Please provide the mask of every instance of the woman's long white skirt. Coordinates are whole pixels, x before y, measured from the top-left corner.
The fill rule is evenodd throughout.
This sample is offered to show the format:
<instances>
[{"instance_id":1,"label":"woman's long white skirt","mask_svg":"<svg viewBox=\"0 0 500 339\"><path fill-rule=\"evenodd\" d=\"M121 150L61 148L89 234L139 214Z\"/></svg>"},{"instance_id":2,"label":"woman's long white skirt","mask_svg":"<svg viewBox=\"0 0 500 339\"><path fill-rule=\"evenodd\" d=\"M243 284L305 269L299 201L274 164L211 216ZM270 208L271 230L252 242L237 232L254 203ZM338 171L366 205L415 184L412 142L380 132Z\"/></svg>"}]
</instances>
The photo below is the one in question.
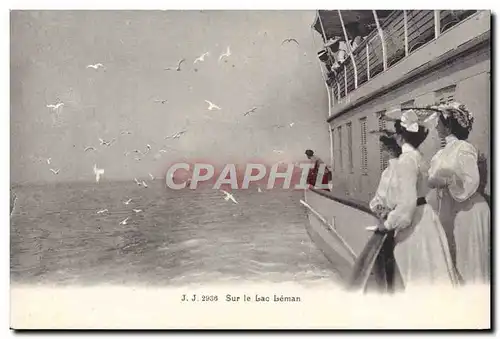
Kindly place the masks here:
<instances>
[{"instance_id":1,"label":"woman's long white skirt","mask_svg":"<svg viewBox=\"0 0 500 339\"><path fill-rule=\"evenodd\" d=\"M417 207L413 217L412 224L408 227L399 231L396 235L395 258L403 278L406 289L423 285L432 285L453 286L457 285L458 281L449 248L446 235L437 215L429 205L425 204Z\"/></svg>"}]
</instances>

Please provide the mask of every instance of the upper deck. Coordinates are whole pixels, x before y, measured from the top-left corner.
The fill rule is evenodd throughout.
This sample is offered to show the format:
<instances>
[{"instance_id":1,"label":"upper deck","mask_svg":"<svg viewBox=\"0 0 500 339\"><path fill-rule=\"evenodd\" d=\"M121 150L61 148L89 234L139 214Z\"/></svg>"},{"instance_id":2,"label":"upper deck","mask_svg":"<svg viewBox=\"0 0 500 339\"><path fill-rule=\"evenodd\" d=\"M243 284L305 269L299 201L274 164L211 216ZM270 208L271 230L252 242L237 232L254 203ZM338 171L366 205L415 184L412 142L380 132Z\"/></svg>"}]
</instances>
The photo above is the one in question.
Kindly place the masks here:
<instances>
[{"instance_id":1,"label":"upper deck","mask_svg":"<svg viewBox=\"0 0 500 339\"><path fill-rule=\"evenodd\" d=\"M371 24L366 22L371 19L367 14L373 11L356 11L366 13L355 18L359 20L364 20L367 27L374 27L354 49L347 44L347 58L333 71L329 70L324 62L322 68L325 79L329 78L330 102L330 120L354 107L358 106L375 96L424 71L425 66L430 69L432 64L451 58L450 53L459 53L472 41L488 40L490 28L490 16L488 11L464 10L398 10L389 12L385 11L374 11ZM350 11L318 11L314 27L321 35L325 43L335 37L341 37L341 40L352 40L353 36L345 28L350 16L342 13ZM331 50L326 49L329 62L337 61Z\"/></svg>"}]
</instances>

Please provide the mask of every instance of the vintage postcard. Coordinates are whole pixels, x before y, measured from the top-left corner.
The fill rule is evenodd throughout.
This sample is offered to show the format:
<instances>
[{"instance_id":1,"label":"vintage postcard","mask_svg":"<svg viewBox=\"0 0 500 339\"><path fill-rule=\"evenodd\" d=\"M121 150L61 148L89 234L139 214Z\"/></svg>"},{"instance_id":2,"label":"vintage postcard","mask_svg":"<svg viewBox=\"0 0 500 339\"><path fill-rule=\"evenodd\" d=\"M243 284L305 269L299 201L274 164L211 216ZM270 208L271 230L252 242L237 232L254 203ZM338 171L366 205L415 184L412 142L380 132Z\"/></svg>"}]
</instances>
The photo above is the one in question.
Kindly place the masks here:
<instances>
[{"instance_id":1,"label":"vintage postcard","mask_svg":"<svg viewBox=\"0 0 500 339\"><path fill-rule=\"evenodd\" d=\"M10 326L17 329L490 329L491 213L491 12L484 10L332 10L11 10L10 15L10 176Z\"/></svg>"}]
</instances>

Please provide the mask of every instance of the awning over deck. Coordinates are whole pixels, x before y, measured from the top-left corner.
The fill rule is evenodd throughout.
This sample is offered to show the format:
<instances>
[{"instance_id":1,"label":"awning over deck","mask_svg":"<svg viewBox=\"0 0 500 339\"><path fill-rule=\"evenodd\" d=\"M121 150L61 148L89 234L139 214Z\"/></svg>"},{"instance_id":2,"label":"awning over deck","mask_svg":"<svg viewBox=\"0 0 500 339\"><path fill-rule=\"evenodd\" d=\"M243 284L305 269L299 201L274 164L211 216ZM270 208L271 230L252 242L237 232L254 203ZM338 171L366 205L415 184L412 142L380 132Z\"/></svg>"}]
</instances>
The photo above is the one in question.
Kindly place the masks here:
<instances>
[{"instance_id":1,"label":"awning over deck","mask_svg":"<svg viewBox=\"0 0 500 339\"><path fill-rule=\"evenodd\" d=\"M346 28L347 33L350 39L354 38L356 36L367 36L375 27L375 21L372 10L340 10L343 22ZM338 10L319 10L313 25L313 28L324 38L323 33L323 29L326 36L326 40L332 39L335 37L344 37L343 29ZM393 10L377 10L376 13L378 18L382 20L388 16Z\"/></svg>"}]
</instances>

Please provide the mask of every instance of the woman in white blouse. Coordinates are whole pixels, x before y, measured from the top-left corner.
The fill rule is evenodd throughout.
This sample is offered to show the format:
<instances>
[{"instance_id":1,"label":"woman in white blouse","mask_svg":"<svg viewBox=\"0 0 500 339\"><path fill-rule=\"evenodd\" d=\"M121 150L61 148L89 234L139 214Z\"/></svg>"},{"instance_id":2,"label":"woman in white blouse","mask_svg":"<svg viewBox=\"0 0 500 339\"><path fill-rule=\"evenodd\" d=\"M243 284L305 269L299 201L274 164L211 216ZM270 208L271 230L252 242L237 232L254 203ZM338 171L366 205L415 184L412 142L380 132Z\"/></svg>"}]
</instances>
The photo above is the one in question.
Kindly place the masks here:
<instances>
[{"instance_id":1,"label":"woman in white blouse","mask_svg":"<svg viewBox=\"0 0 500 339\"><path fill-rule=\"evenodd\" d=\"M379 185L374 197L369 204L370 209L381 219L385 219L389 211L388 207L389 203L387 202L389 190L388 189L393 176L398 158L401 154L401 148L394 137L387 131L381 131L381 135L379 139L381 147L381 152L388 160L388 165L382 173L379 181Z\"/></svg>"},{"instance_id":2,"label":"woman in white blouse","mask_svg":"<svg viewBox=\"0 0 500 339\"><path fill-rule=\"evenodd\" d=\"M388 207L390 198L392 197L388 196L390 184L394 176L398 158L401 154L401 148L394 137L394 133L384 130L371 132L380 135L379 139L382 153L388 160L388 165L381 175L378 188L373 198L369 204L370 209L377 215L380 220L385 220L390 211ZM386 237L374 263L373 271L377 284L381 291L393 292L400 287L401 277L395 264L394 251L394 231L385 232Z\"/></svg>"},{"instance_id":3,"label":"woman in white blouse","mask_svg":"<svg viewBox=\"0 0 500 339\"><path fill-rule=\"evenodd\" d=\"M474 146L466 141L472 128L473 117L463 104L455 103L436 107L443 112L439 117L437 128L439 136L446 140L446 146L435 154L431 161L429 172L429 186L435 189L428 194L427 201L439 215L442 224L446 231L453 259L460 276L465 283L489 283L490 269L490 212L488 204L478 191L480 180L478 165L478 153Z\"/></svg>"},{"instance_id":4,"label":"woman in white blouse","mask_svg":"<svg viewBox=\"0 0 500 339\"><path fill-rule=\"evenodd\" d=\"M425 139L429 130L420 124L418 117L414 111L406 111L400 119L395 122L396 138L401 147L402 152L398 159L392 162L390 166L383 174L376 194L370 205L373 211L381 210L380 205L388 211L386 217L382 216L383 228L388 231L395 231L395 243L394 256L406 289L423 284L436 284L454 286L457 281L444 231L439 219L430 206L423 204L417 205L417 198L422 195L425 188L424 177L421 172L423 161L418 148Z\"/></svg>"}]
</instances>

